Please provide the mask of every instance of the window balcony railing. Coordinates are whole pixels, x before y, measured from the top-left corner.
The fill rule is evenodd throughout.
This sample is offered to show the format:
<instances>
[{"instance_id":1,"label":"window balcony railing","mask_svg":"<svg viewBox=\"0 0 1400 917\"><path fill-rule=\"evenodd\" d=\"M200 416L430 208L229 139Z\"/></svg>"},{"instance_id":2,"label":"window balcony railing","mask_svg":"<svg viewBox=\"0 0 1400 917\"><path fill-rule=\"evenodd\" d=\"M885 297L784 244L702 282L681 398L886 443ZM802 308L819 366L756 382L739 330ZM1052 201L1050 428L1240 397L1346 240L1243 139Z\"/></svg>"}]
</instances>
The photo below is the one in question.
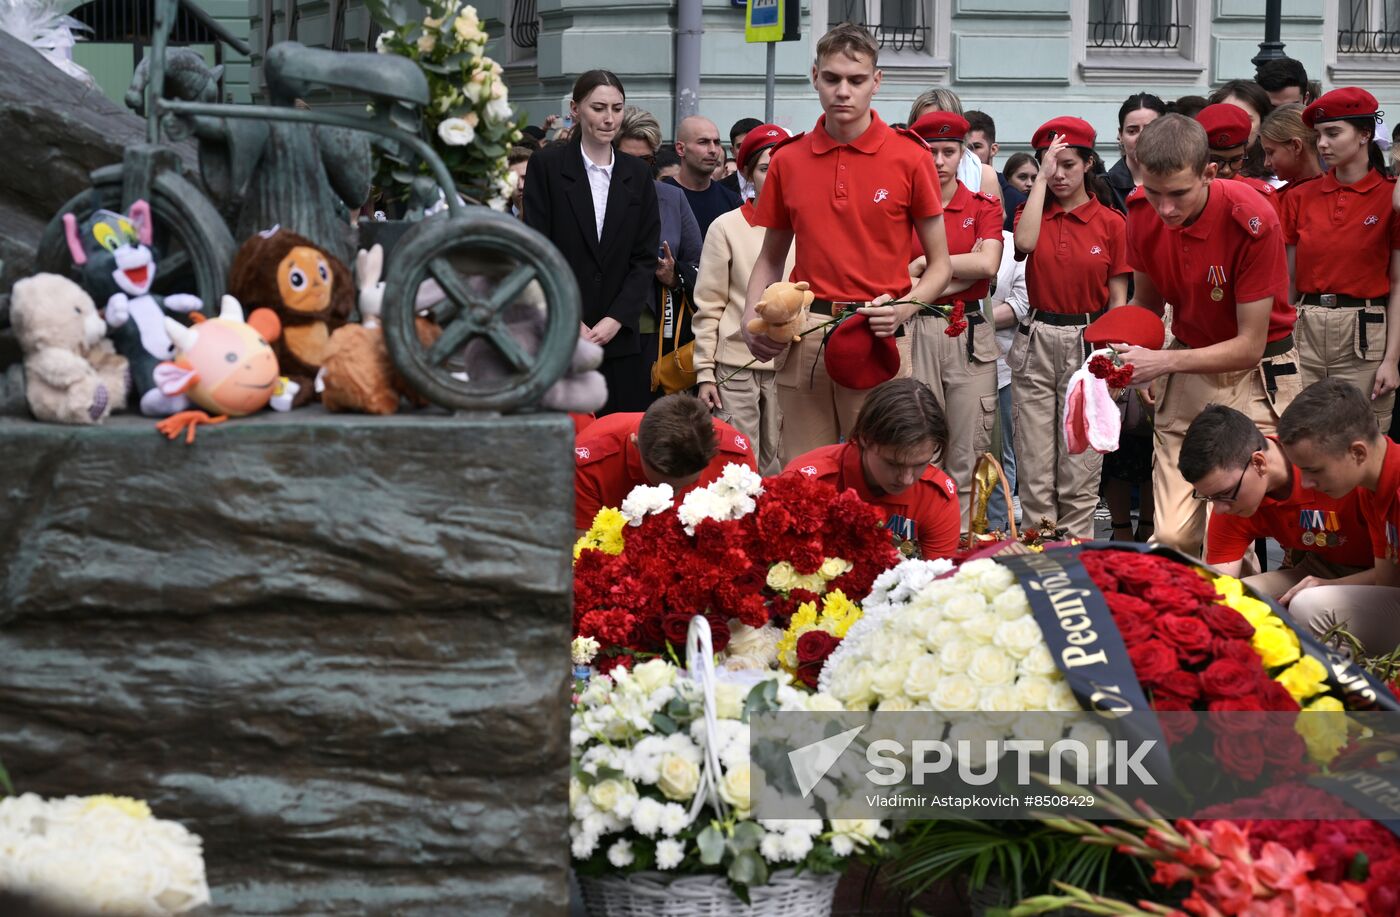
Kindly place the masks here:
<instances>
[{"instance_id":1,"label":"window balcony railing","mask_svg":"<svg viewBox=\"0 0 1400 917\"><path fill-rule=\"evenodd\" d=\"M875 39L880 50L924 52L929 46L930 32L927 21L925 0L872 0L869 5L863 0L829 0L829 25L835 25L844 22L851 22L866 28Z\"/></svg>"},{"instance_id":2,"label":"window balcony railing","mask_svg":"<svg viewBox=\"0 0 1400 917\"><path fill-rule=\"evenodd\" d=\"M1191 28L1181 20L1178 0L1091 0L1087 28L1087 43L1090 48L1103 49L1176 49L1181 47L1183 36Z\"/></svg>"}]
</instances>

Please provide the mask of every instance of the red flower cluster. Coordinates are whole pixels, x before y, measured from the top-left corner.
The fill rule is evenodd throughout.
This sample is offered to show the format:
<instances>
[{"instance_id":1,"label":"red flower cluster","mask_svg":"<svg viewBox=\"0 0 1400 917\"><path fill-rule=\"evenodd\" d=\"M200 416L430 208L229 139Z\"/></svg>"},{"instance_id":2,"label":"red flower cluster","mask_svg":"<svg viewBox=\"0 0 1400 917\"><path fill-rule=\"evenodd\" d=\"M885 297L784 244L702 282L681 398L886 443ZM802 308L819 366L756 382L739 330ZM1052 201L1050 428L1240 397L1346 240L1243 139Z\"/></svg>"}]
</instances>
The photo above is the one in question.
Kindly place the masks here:
<instances>
[{"instance_id":1,"label":"red flower cluster","mask_svg":"<svg viewBox=\"0 0 1400 917\"><path fill-rule=\"evenodd\" d=\"M1088 369L1093 376L1105 380L1111 388L1125 388L1131 385L1134 371L1133 364L1117 365L1115 361L1105 354L1098 354L1091 358L1088 365Z\"/></svg>"},{"instance_id":2,"label":"red flower cluster","mask_svg":"<svg viewBox=\"0 0 1400 917\"><path fill-rule=\"evenodd\" d=\"M819 601L819 597L799 589L783 595L765 585L770 567L787 560L800 575L816 573L826 558L840 558L852 564L852 569L828 582L828 589L840 589L855 602L867 595L875 578L900 559L880 524L882 516L853 491L838 493L831 486L798 474L766 479L755 510L741 519L721 522L706 520L696 525L694 536L687 536L674 509L647 517L640 526L624 529L626 547L619 556L591 550L581 552L574 569L574 634L595 637L602 647L596 663L603 672L633 654L662 654L668 645L683 648L690 621L698 613L708 618L716 651L724 649L729 639L731 618L756 628L774 620L782 625L802 601Z\"/></svg>"},{"instance_id":3,"label":"red flower cluster","mask_svg":"<svg viewBox=\"0 0 1400 917\"><path fill-rule=\"evenodd\" d=\"M954 337L958 336L968 328L969 324L965 317L966 305L964 301L958 300L954 304L950 312L947 316L948 326L944 332L947 336Z\"/></svg>"},{"instance_id":4,"label":"red flower cluster","mask_svg":"<svg viewBox=\"0 0 1400 917\"><path fill-rule=\"evenodd\" d=\"M1104 597L1168 743L1176 744L1196 730L1196 710L1233 713L1300 710L1286 689L1270 677L1250 643L1254 628L1242 615L1222 603L1212 584L1192 567L1158 555L1125 551L1083 551L1079 558ZM1306 748L1300 736L1268 729L1268 718L1231 718L1229 733L1215 736L1214 754L1226 772L1245 781L1257 778L1267 762L1275 775L1279 768L1301 768Z\"/></svg>"},{"instance_id":5,"label":"red flower cluster","mask_svg":"<svg viewBox=\"0 0 1400 917\"><path fill-rule=\"evenodd\" d=\"M821 671L827 659L843 639L820 629L813 629L799 637L795 647L798 663L796 674L799 680L810 689L816 689Z\"/></svg>"}]
</instances>

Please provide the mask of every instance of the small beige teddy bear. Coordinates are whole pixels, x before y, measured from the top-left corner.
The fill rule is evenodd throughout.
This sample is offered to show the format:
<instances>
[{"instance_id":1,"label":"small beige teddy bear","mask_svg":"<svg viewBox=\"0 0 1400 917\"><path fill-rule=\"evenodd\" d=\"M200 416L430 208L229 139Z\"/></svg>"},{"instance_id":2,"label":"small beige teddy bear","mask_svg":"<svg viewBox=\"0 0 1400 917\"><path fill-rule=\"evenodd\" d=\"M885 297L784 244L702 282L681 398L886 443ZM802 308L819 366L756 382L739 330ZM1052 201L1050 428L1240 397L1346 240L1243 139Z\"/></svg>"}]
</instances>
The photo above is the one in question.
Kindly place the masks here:
<instances>
[{"instance_id":1,"label":"small beige teddy bear","mask_svg":"<svg viewBox=\"0 0 1400 917\"><path fill-rule=\"evenodd\" d=\"M40 274L15 282L11 296L11 322L24 355L26 401L35 417L41 421L68 424L97 424L114 410L124 408L129 385L128 363L105 337L106 324L97 312L91 297L73 281L56 274Z\"/></svg>"},{"instance_id":2,"label":"small beige teddy bear","mask_svg":"<svg viewBox=\"0 0 1400 917\"><path fill-rule=\"evenodd\" d=\"M750 321L746 327L751 334L765 334L773 341L784 344L800 340L800 333L807 311L814 299L808 282L779 281L769 285L764 291L762 298L754 307L758 317Z\"/></svg>"}]
</instances>

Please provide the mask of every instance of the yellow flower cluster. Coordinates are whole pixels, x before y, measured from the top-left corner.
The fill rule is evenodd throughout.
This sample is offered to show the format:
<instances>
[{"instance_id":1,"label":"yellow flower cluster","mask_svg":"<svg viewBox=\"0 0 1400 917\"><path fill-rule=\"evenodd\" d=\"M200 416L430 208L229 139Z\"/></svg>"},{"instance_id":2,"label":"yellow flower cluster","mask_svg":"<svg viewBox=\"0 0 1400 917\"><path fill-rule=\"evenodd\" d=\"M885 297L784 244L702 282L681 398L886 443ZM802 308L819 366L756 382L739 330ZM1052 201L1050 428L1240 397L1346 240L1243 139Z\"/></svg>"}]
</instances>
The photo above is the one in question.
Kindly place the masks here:
<instances>
[{"instance_id":1,"label":"yellow flower cluster","mask_svg":"<svg viewBox=\"0 0 1400 917\"><path fill-rule=\"evenodd\" d=\"M770 568L766 578L766 584L769 588L785 593L800 589L820 595L826 592L827 584L832 580L851 570L853 565L849 562L839 558L826 558L816 572L809 574L799 574L789 561L779 562Z\"/></svg>"},{"instance_id":2,"label":"yellow flower cluster","mask_svg":"<svg viewBox=\"0 0 1400 917\"><path fill-rule=\"evenodd\" d=\"M623 552L624 546L623 530L626 525L626 519L618 509L605 507L597 513L589 530L576 541L573 551L573 558L576 563L583 550L599 550L611 555L617 555Z\"/></svg>"},{"instance_id":3,"label":"yellow flower cluster","mask_svg":"<svg viewBox=\"0 0 1400 917\"><path fill-rule=\"evenodd\" d=\"M1228 606L1241 614L1256 630L1250 643L1270 673L1280 669L1272 677L1281 684L1300 705L1305 713L1328 714L1324 716L1299 716L1294 727L1307 745L1310 757L1320 763L1330 762L1347 742L1347 722L1343 702L1328 695L1327 668L1312 656L1303 656L1297 633L1278 617L1266 603L1245 595L1239 579L1223 576L1212 578L1213 584Z\"/></svg>"},{"instance_id":4,"label":"yellow flower cluster","mask_svg":"<svg viewBox=\"0 0 1400 917\"><path fill-rule=\"evenodd\" d=\"M811 630L822 630L838 638L844 638L852 625L863 616L859 606L848 598L842 590L836 589L824 596L820 616L814 602L802 603L794 614L778 645L778 659L782 669L795 674L798 665L796 646L802 636Z\"/></svg>"},{"instance_id":5,"label":"yellow flower cluster","mask_svg":"<svg viewBox=\"0 0 1400 917\"><path fill-rule=\"evenodd\" d=\"M143 820L153 818L152 813L147 802L129 797L104 794L85 797L82 811L87 812L107 808L115 809L132 818Z\"/></svg>"}]
</instances>

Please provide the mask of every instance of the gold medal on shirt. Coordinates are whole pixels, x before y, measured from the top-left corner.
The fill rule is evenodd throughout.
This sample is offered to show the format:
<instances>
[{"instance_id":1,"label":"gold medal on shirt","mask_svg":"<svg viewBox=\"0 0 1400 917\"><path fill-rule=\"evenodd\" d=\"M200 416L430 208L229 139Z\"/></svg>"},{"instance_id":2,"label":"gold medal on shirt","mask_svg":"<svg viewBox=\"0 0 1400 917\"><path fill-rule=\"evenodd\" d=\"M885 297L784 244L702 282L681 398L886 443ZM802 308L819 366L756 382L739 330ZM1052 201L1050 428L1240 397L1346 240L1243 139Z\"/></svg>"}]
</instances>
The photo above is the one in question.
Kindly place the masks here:
<instances>
[{"instance_id":1,"label":"gold medal on shirt","mask_svg":"<svg viewBox=\"0 0 1400 917\"><path fill-rule=\"evenodd\" d=\"M1207 282L1213 286L1210 295L1212 300L1218 302L1224 298L1224 293L1222 286L1226 281L1225 271L1223 265L1213 265L1208 269Z\"/></svg>"},{"instance_id":2,"label":"gold medal on shirt","mask_svg":"<svg viewBox=\"0 0 1400 917\"><path fill-rule=\"evenodd\" d=\"M1223 289L1217 286L1213 288L1210 294L1212 300L1218 302L1222 300L1224 296Z\"/></svg>"},{"instance_id":3,"label":"gold medal on shirt","mask_svg":"<svg viewBox=\"0 0 1400 917\"><path fill-rule=\"evenodd\" d=\"M1327 533L1323 532L1318 532L1315 538L1315 546L1320 547L1327 547L1329 542L1329 537Z\"/></svg>"},{"instance_id":4,"label":"gold medal on shirt","mask_svg":"<svg viewBox=\"0 0 1400 917\"><path fill-rule=\"evenodd\" d=\"M1310 531L1307 531L1302 534L1301 539L1303 543L1308 546L1314 546L1316 539L1314 533Z\"/></svg>"}]
</instances>

